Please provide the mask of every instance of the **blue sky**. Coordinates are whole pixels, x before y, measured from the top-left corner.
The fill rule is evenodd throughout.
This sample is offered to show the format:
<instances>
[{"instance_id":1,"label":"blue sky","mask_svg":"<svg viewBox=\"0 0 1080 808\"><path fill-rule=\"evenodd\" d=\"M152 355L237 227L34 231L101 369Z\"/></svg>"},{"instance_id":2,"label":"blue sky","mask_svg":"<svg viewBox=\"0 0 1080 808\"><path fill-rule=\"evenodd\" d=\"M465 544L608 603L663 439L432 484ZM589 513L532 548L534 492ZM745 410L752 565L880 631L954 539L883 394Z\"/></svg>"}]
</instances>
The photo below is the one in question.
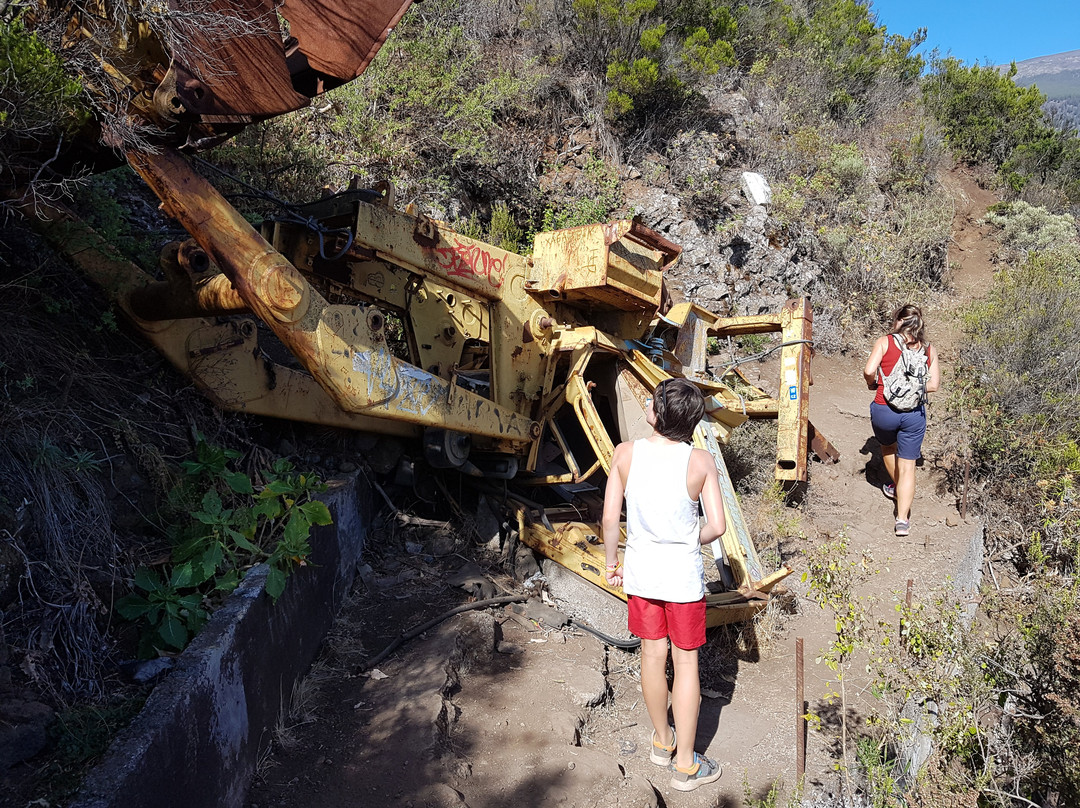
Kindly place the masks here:
<instances>
[{"instance_id":1,"label":"blue sky","mask_svg":"<svg viewBox=\"0 0 1080 808\"><path fill-rule=\"evenodd\" d=\"M944 55L951 50L951 55L969 64L974 62L1000 64L1080 49L1080 0L1029 0L1020 3L997 0L935 0L872 0L879 22L887 27L890 33L908 35L921 26L928 28L927 39L918 52L926 56L936 45Z\"/></svg>"}]
</instances>

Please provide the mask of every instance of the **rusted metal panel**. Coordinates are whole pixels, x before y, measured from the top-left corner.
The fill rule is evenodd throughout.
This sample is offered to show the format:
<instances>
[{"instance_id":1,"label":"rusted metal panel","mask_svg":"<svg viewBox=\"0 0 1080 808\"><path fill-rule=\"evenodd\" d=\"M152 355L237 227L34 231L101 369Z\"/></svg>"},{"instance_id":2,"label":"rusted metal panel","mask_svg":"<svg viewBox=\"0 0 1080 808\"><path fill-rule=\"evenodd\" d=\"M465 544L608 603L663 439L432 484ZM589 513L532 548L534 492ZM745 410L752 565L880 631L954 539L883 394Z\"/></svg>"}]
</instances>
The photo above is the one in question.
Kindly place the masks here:
<instances>
[{"instance_id":1,"label":"rusted metal panel","mask_svg":"<svg viewBox=\"0 0 1080 808\"><path fill-rule=\"evenodd\" d=\"M359 239L379 257L426 275L434 277L461 290L487 300L500 300L507 292L516 278L525 279L525 258L455 232L440 222L381 205L359 204L355 228Z\"/></svg>"},{"instance_id":2,"label":"rusted metal panel","mask_svg":"<svg viewBox=\"0 0 1080 808\"><path fill-rule=\"evenodd\" d=\"M825 463L837 463L840 459L840 452L828 439L815 428L811 421L807 425L810 444L810 450L817 456L819 460Z\"/></svg>"},{"instance_id":3,"label":"rusted metal panel","mask_svg":"<svg viewBox=\"0 0 1080 808\"><path fill-rule=\"evenodd\" d=\"M298 42L299 51L305 56L312 71L347 81L361 74L366 68L413 0L286 0L279 11L289 22L289 32Z\"/></svg>"},{"instance_id":4,"label":"rusted metal panel","mask_svg":"<svg viewBox=\"0 0 1080 808\"><path fill-rule=\"evenodd\" d=\"M166 119L268 117L297 109L309 103L309 98L295 91L287 65L274 3L269 0L169 0L170 19L167 23L174 31L169 69L154 95L156 108Z\"/></svg>"}]
</instances>

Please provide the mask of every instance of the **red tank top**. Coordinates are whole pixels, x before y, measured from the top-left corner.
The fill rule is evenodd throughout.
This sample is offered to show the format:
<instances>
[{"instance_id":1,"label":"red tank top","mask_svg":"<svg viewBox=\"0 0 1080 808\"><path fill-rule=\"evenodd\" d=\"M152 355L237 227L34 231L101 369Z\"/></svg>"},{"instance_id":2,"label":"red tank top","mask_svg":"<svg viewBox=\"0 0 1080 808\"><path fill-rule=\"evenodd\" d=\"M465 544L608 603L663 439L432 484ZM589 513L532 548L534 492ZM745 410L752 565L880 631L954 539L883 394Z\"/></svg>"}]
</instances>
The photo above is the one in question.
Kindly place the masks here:
<instances>
[{"instance_id":1,"label":"red tank top","mask_svg":"<svg viewBox=\"0 0 1080 808\"><path fill-rule=\"evenodd\" d=\"M874 399L874 403L885 405L886 403L883 392L882 383L882 377L888 377L901 357L901 350L897 347L895 338L891 335L888 336L888 347L880 363L880 371L877 378L876 394ZM929 368L932 362L929 351L929 343L922 348L926 351L928 357L927 366Z\"/></svg>"}]
</instances>

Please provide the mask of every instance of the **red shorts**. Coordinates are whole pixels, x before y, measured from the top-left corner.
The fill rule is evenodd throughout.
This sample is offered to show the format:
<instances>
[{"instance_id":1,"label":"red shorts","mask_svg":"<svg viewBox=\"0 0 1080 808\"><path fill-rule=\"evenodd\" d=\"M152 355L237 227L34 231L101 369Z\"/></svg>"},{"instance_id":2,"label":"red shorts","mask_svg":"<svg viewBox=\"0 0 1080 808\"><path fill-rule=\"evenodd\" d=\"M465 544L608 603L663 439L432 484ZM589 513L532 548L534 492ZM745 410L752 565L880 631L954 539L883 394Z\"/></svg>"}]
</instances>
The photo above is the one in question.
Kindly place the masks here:
<instances>
[{"instance_id":1,"label":"red shorts","mask_svg":"<svg viewBox=\"0 0 1080 808\"><path fill-rule=\"evenodd\" d=\"M698 601L686 603L671 602L631 595L628 599L628 628L631 633L643 639L655 640L669 637L674 645L683 650L693 650L705 644L706 606L704 597Z\"/></svg>"}]
</instances>

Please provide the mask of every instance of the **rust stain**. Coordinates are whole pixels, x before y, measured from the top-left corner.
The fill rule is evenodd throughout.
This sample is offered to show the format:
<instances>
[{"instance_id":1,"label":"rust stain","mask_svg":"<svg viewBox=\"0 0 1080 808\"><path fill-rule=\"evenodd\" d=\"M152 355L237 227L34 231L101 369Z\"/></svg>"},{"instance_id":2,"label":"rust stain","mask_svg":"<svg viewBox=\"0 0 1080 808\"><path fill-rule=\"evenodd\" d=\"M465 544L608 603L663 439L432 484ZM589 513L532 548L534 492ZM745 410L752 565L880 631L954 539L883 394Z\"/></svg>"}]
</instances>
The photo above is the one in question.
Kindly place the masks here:
<instances>
[{"instance_id":1,"label":"rust stain","mask_svg":"<svg viewBox=\"0 0 1080 808\"><path fill-rule=\"evenodd\" d=\"M326 89L351 80L364 71L398 21L411 4L412 0L286 0L279 11L290 22L290 33L297 41L298 49L312 74L321 74L330 79L325 85Z\"/></svg>"}]
</instances>

